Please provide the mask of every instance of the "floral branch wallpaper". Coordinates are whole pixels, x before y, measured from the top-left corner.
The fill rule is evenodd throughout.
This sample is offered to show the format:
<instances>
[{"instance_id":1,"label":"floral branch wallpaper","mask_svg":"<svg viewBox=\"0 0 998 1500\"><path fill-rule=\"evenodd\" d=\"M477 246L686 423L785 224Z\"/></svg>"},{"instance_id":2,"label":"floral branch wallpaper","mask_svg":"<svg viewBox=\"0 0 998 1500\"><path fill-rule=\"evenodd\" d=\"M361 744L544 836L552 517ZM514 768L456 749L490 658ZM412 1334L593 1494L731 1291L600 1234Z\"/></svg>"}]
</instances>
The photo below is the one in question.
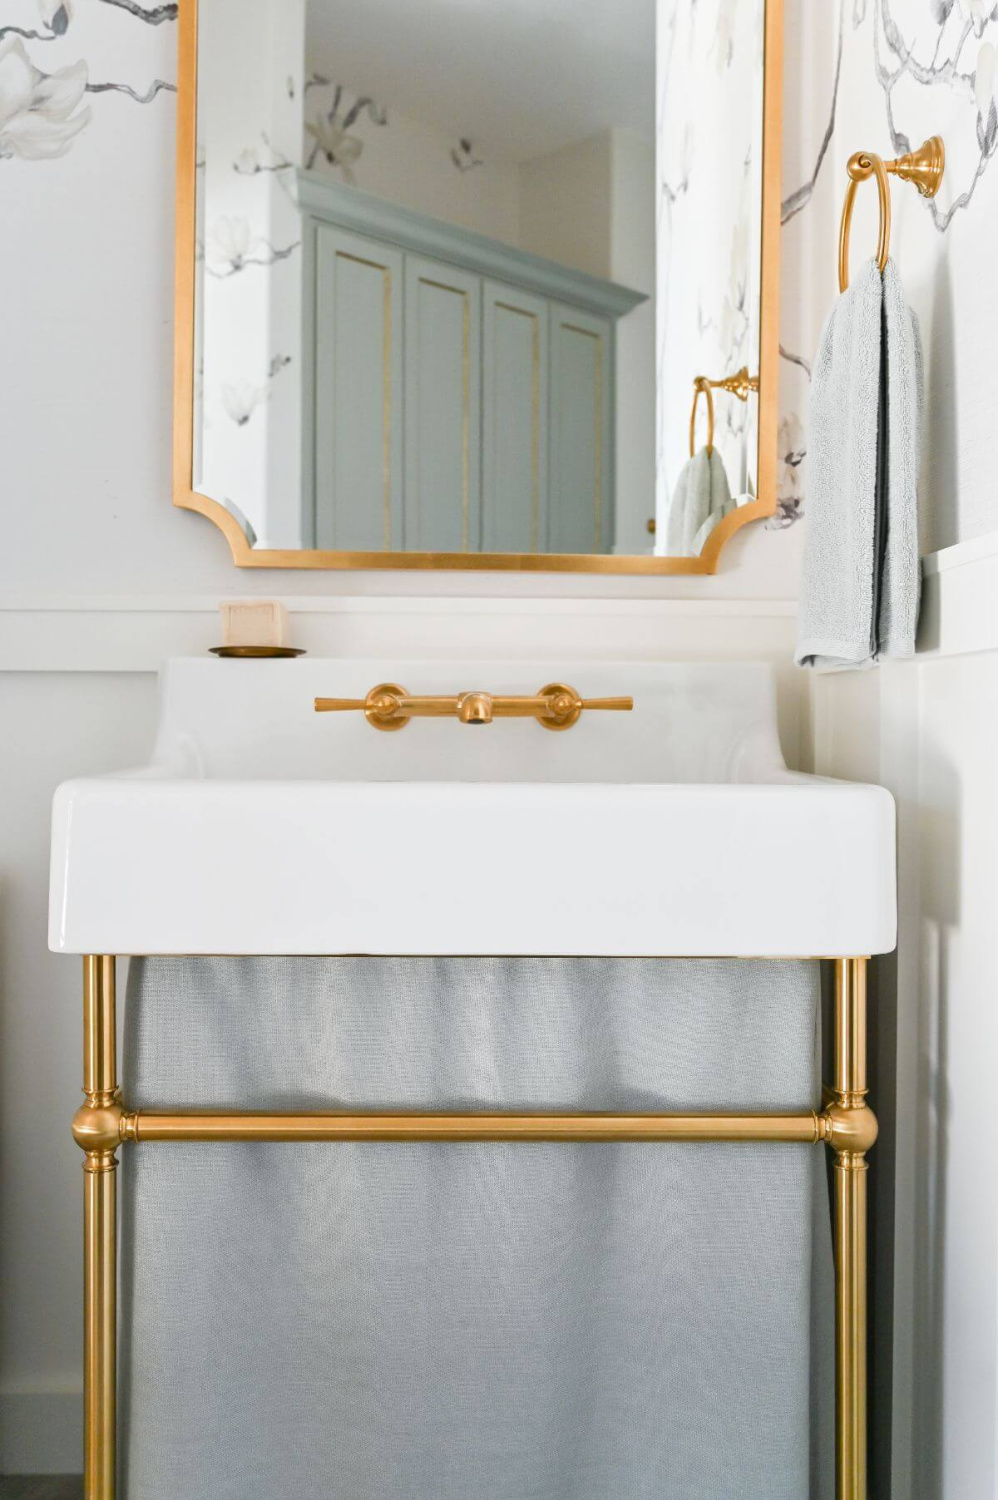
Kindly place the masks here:
<instances>
[{"instance_id":1,"label":"floral branch wallpaper","mask_svg":"<svg viewBox=\"0 0 998 1500\"><path fill-rule=\"evenodd\" d=\"M306 84L306 89L331 89L331 100L328 109L322 109L306 121L305 128L313 143L305 161L306 168L313 169L321 155L329 166L338 167L345 182L356 185L356 177L353 170L364 148L364 140L357 134L351 134L351 129L363 114L373 125L384 126L388 124L388 110L367 96L358 96L348 106L345 102L345 90L342 84L334 84L320 74L313 74Z\"/></svg>"},{"instance_id":2,"label":"floral branch wallpaper","mask_svg":"<svg viewBox=\"0 0 998 1500\"><path fill-rule=\"evenodd\" d=\"M175 84L158 77L134 82L92 76L88 58L77 56L73 62L63 63L67 45L85 25L83 18L76 27L77 0L8 0L0 24L0 159L43 160L63 156L92 120L92 108L86 97L116 92L124 94L139 104L150 104L162 90L175 92ZM142 26L156 26L176 19L177 3L144 8L137 0L90 0L91 4L113 6Z\"/></svg>"},{"instance_id":3,"label":"floral branch wallpaper","mask_svg":"<svg viewBox=\"0 0 998 1500\"><path fill-rule=\"evenodd\" d=\"M982 300L993 296L994 262L986 247L996 242L996 168L987 173L998 143L996 103L998 7L992 0L841 0L827 7L829 26L809 25L803 9L787 4L784 141L779 512L768 525L784 528L807 511L806 429L811 362L825 315L837 290L837 238L848 155L860 148L891 157L918 147L927 135L943 135L947 158L944 182L936 200L924 200L906 183L892 184L892 253L920 322L927 359L927 402L922 470L923 551L934 550L998 526L988 419L958 423L956 392L957 347L960 351L961 381L971 392L992 378L992 351L985 346ZM852 242L853 260L872 253L876 232L876 192L860 193Z\"/></svg>"},{"instance_id":4,"label":"floral branch wallpaper","mask_svg":"<svg viewBox=\"0 0 998 1500\"><path fill-rule=\"evenodd\" d=\"M691 6L684 0L660 0L657 16L657 170L659 178L656 226L657 302L657 516L667 515L678 477L689 456L687 428L696 374L718 379L747 365L751 375L758 372L763 83L763 0L713 0ZM715 446L722 457L733 496L755 493L758 407L753 396L746 403L719 392L715 397ZM705 424L697 431L698 446L706 440Z\"/></svg>"},{"instance_id":5,"label":"floral branch wallpaper","mask_svg":"<svg viewBox=\"0 0 998 1500\"><path fill-rule=\"evenodd\" d=\"M922 321L929 364L930 407L923 486L928 515L923 545L937 547L998 524L992 478L995 466L986 413L956 429L954 390L957 363L978 373L966 379L970 402L991 374L991 356L972 299L992 297L998 138L998 6L987 0L839 0L818 6L786 5L779 511L768 524L774 530L790 529L807 511L807 413L811 362L825 314L835 294L835 244L847 155L859 147L897 154L938 131L947 143L947 175L939 199L927 204L903 185L895 185L893 252ZM39 186L58 158L84 159L101 111L158 112L164 137L172 131L177 4L124 0L5 0L0 25L0 173L39 173ZM353 95L325 73L302 79L286 68L281 83L289 100L299 89L305 98L306 149L257 120L234 147L224 168L233 183L259 184L268 194L265 221L237 206L208 225L202 250L207 281L240 284L297 262L297 236L272 206L294 167L302 159L363 186L363 154L378 137L391 138L387 103ZM217 382L213 397L218 420L245 434L294 368L294 349L273 344ZM697 317L734 351L742 347L750 314L739 291L750 246L733 232L729 246L732 285L716 306L703 304ZM672 132L668 170L659 183L663 214L678 214L695 178L702 122L694 119ZM712 24L716 66L729 67L737 44L738 10L733 0L697 0L697 11ZM451 141L447 166L456 179L479 180L488 167L471 140ZM873 208L859 202L853 254L873 239ZM89 171L115 172L107 144ZM162 275L169 278L170 249L164 245ZM117 114L116 127L128 130L127 115Z\"/></svg>"}]
</instances>

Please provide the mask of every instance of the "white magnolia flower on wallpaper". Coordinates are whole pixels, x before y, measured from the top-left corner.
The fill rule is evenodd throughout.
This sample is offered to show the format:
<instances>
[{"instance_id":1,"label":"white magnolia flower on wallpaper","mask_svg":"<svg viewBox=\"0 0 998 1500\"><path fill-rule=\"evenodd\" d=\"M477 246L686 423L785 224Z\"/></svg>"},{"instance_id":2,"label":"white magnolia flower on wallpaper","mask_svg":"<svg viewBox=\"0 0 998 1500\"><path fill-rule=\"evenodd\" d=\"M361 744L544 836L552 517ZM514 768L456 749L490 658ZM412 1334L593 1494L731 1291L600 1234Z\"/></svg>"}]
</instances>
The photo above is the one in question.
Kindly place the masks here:
<instances>
[{"instance_id":1,"label":"white magnolia flower on wallpaper","mask_svg":"<svg viewBox=\"0 0 998 1500\"><path fill-rule=\"evenodd\" d=\"M284 155L276 151L272 145L266 132L261 132L261 145L244 148L235 159L233 167L238 174L251 176L266 173L278 174L287 170L293 170L294 164Z\"/></svg>"},{"instance_id":2,"label":"white magnolia flower on wallpaper","mask_svg":"<svg viewBox=\"0 0 998 1500\"><path fill-rule=\"evenodd\" d=\"M333 88L332 102L328 110L306 124L306 130L313 138L314 143L305 165L310 170L321 155L329 165L340 169L346 182L354 186L356 180L352 169L363 152L364 142L359 136L351 133L352 127L365 116L376 126L388 125L388 111L368 95L358 95L341 116L340 109L345 104L346 92L342 84L332 84L331 80L315 72L306 83L306 90Z\"/></svg>"},{"instance_id":3,"label":"white magnolia flower on wallpaper","mask_svg":"<svg viewBox=\"0 0 998 1500\"><path fill-rule=\"evenodd\" d=\"M230 384L222 384L220 393L222 405L226 414L238 426L245 426L249 421L253 411L269 399L269 389L265 386L254 386L244 379Z\"/></svg>"},{"instance_id":4,"label":"white magnolia flower on wallpaper","mask_svg":"<svg viewBox=\"0 0 998 1500\"><path fill-rule=\"evenodd\" d=\"M244 175L255 175L260 169L259 155L256 149L247 147L238 154L234 163L234 170Z\"/></svg>"},{"instance_id":5,"label":"white magnolia flower on wallpaper","mask_svg":"<svg viewBox=\"0 0 998 1500\"><path fill-rule=\"evenodd\" d=\"M974 87L975 99L980 117L985 123L995 105L997 76L996 78L996 48L990 41L984 41L979 48L974 76Z\"/></svg>"},{"instance_id":6,"label":"white magnolia flower on wallpaper","mask_svg":"<svg viewBox=\"0 0 998 1500\"><path fill-rule=\"evenodd\" d=\"M251 266L269 267L280 261L288 259L301 243L297 241L278 249L267 240L253 233L249 222L244 216L221 216L215 221L208 236L205 257L206 270L215 278L226 278L242 271Z\"/></svg>"},{"instance_id":7,"label":"white magnolia flower on wallpaper","mask_svg":"<svg viewBox=\"0 0 998 1500\"><path fill-rule=\"evenodd\" d=\"M78 110L87 86L87 67L84 60L47 74L35 67L28 56L21 38L15 35L0 40L0 159L18 157L27 160L40 160L64 156L73 140L92 118L89 106Z\"/></svg>"},{"instance_id":8,"label":"white magnolia flower on wallpaper","mask_svg":"<svg viewBox=\"0 0 998 1500\"><path fill-rule=\"evenodd\" d=\"M998 6L994 0L959 0L959 8L973 25L976 35L981 36L988 21L998 16Z\"/></svg>"},{"instance_id":9,"label":"white magnolia flower on wallpaper","mask_svg":"<svg viewBox=\"0 0 998 1500\"><path fill-rule=\"evenodd\" d=\"M956 0L958 10L971 24L976 35L980 36L989 20L998 18L998 5L995 0ZM945 25L954 7L954 0L930 0L930 9L933 20L940 26Z\"/></svg>"},{"instance_id":10,"label":"white magnolia flower on wallpaper","mask_svg":"<svg viewBox=\"0 0 998 1500\"><path fill-rule=\"evenodd\" d=\"M241 216L225 216L215 221L209 237L209 258L218 265L233 271L241 269L257 245L248 220Z\"/></svg>"},{"instance_id":11,"label":"white magnolia flower on wallpaper","mask_svg":"<svg viewBox=\"0 0 998 1500\"><path fill-rule=\"evenodd\" d=\"M451 161L458 171L465 172L484 165L483 159L477 155L474 145L470 139L462 137L451 150Z\"/></svg>"},{"instance_id":12,"label":"white magnolia flower on wallpaper","mask_svg":"<svg viewBox=\"0 0 998 1500\"><path fill-rule=\"evenodd\" d=\"M317 147L329 164L340 168L346 181L353 185L356 180L352 169L363 151L363 143L359 137L349 134L343 126L323 115L312 121L307 122L306 128L315 140Z\"/></svg>"}]
</instances>

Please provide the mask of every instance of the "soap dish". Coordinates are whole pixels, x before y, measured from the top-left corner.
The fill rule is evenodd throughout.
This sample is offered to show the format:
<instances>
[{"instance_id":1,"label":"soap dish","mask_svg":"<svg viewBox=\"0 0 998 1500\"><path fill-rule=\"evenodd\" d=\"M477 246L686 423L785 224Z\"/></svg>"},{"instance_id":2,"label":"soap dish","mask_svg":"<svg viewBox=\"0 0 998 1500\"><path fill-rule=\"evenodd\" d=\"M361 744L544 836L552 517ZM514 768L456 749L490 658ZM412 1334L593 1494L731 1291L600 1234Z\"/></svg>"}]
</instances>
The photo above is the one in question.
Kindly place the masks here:
<instances>
[{"instance_id":1,"label":"soap dish","mask_svg":"<svg viewBox=\"0 0 998 1500\"><path fill-rule=\"evenodd\" d=\"M273 645L225 645L209 648L211 653L223 658L294 658L306 654L305 649Z\"/></svg>"}]
</instances>

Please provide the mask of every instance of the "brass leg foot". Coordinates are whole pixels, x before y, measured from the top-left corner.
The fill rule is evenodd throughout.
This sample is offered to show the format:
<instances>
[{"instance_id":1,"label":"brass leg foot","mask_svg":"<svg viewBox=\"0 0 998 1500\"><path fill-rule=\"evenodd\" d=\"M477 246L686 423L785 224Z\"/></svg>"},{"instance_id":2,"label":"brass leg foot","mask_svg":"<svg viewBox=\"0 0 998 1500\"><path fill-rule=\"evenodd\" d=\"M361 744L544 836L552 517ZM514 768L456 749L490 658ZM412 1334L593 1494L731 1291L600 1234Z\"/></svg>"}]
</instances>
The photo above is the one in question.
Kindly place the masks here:
<instances>
[{"instance_id":1,"label":"brass leg foot","mask_svg":"<svg viewBox=\"0 0 998 1500\"><path fill-rule=\"evenodd\" d=\"M837 1500L867 1500L867 1396L866 1385L867 1341L867 1165L864 1158L838 1154L835 1165L836 1355L836 1404Z\"/></svg>"},{"instance_id":2,"label":"brass leg foot","mask_svg":"<svg viewBox=\"0 0 998 1500\"><path fill-rule=\"evenodd\" d=\"M85 1351L84 1379L85 1449L84 1500L113 1500L115 1488L116 1362L116 1160L112 1152L88 1152L84 1162L85 1184L84 1238L85 1244Z\"/></svg>"}]
</instances>

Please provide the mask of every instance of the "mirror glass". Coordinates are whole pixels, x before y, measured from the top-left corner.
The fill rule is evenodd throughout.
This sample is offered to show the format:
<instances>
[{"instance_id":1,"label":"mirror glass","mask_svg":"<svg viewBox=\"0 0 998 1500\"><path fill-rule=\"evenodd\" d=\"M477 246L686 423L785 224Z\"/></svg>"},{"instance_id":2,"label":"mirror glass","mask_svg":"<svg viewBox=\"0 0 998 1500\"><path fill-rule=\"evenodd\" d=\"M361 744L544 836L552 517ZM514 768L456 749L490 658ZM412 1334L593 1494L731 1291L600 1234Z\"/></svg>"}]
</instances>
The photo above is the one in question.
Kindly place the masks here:
<instances>
[{"instance_id":1,"label":"mirror glass","mask_svg":"<svg viewBox=\"0 0 998 1500\"><path fill-rule=\"evenodd\" d=\"M452 558L480 554L697 555L719 520L758 493L760 354L764 0L197 0L192 490L226 508L252 549L319 550L359 554L419 553ZM703 392L690 434L695 377L730 383Z\"/></svg>"}]
</instances>

